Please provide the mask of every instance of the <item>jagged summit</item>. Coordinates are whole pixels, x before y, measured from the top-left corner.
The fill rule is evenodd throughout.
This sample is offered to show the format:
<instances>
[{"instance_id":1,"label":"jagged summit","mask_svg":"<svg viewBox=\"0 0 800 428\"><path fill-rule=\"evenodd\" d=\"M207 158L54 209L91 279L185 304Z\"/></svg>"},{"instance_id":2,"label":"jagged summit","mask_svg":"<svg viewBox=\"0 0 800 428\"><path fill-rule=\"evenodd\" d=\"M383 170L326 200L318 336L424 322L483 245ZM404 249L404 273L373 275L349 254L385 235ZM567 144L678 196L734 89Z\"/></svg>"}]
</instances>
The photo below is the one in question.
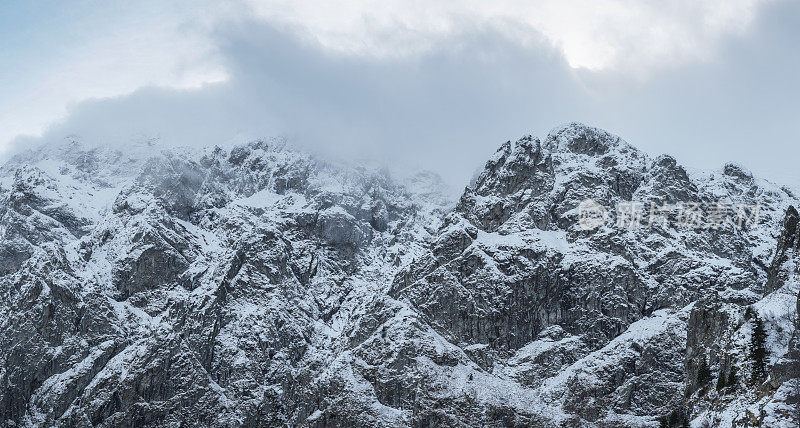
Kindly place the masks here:
<instances>
[{"instance_id":1,"label":"jagged summit","mask_svg":"<svg viewBox=\"0 0 800 428\"><path fill-rule=\"evenodd\" d=\"M159 426L184 424L218 426L650 426L677 416L722 421L758 418L778 422L796 375L791 370L796 346L788 302L797 303L792 231L794 196L732 164L710 173L689 172L669 155L653 159L612 134L579 124L568 124L541 139L529 136L502 145L455 204L448 200L437 175L423 172L400 181L379 168L326 160L276 141L257 141L227 149L171 150L90 148L73 141L15 157L0 168L0 421L23 426ZM643 217L630 226L621 225L618 210L633 203L658 207L759 206L759 215L714 226L681 222L678 211L667 211L659 222ZM748 323L742 321L747 308L762 317L771 354L768 396L746 392ZM729 376L737 369L741 379L715 394L698 381L698 372ZM588 206L608 214L586 228L583 209Z\"/></svg>"},{"instance_id":2,"label":"jagged summit","mask_svg":"<svg viewBox=\"0 0 800 428\"><path fill-rule=\"evenodd\" d=\"M585 125L577 122L573 122L554 129L549 133L545 139L544 144L545 148L554 151L568 152L590 156L601 156L613 151L636 151L636 149L620 138L603 130Z\"/></svg>"}]
</instances>

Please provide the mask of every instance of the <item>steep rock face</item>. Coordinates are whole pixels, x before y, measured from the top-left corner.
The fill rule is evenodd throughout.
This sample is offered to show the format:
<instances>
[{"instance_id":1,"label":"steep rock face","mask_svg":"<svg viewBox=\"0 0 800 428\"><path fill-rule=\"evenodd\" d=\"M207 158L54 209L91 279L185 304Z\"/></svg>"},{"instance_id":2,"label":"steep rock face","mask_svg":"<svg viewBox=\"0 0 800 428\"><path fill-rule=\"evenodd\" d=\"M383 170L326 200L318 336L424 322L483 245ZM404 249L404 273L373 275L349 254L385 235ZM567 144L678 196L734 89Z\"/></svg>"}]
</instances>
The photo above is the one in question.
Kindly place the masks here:
<instances>
[{"instance_id":1,"label":"steep rock face","mask_svg":"<svg viewBox=\"0 0 800 428\"><path fill-rule=\"evenodd\" d=\"M2 343L4 351L2 360L4 387L0 393L1 412L11 420L21 420L29 411L29 400L39 390L51 388L53 401L46 400L42 403L62 413L92 378L91 374L85 373L65 377L64 384L52 386L54 374L69 372L73 367L98 370L107 362L114 350L123 346L119 334L125 327L109 316L113 309L103 296L93 292L84 293L63 251L48 245L26 262L20 272L4 278Z\"/></svg>"},{"instance_id":2,"label":"steep rock face","mask_svg":"<svg viewBox=\"0 0 800 428\"><path fill-rule=\"evenodd\" d=\"M121 151L87 148L74 141L21 156L0 167L0 253L0 418L6 425L121 426L207 425L216 426L651 426L670 413L700 418L715 414L695 381L701 354L714 373L745 367L746 307L750 304L765 320L776 348L786 349L769 364L775 374L788 357L792 331L776 331L782 322L768 313L771 296L785 296L794 283L777 257L794 258L788 237L774 243L792 195L731 164L712 174L690 173L668 155L652 159L610 133L573 123L557 129L542 140L530 136L503 145L453 207L441 192L438 177L425 172L401 182L376 168L325 161L276 141L258 141L228 149L155 151L153 141ZM651 225L646 217L630 228L616 225L615 206L631 202L660 206L720 203L761 207L757 221L708 227L676 224L681 213L673 209ZM580 203L588 198L611 212L606 222L589 230L580 226ZM748 417L744 395L735 417ZM763 414L783 401L777 394Z\"/></svg>"},{"instance_id":3,"label":"steep rock face","mask_svg":"<svg viewBox=\"0 0 800 428\"><path fill-rule=\"evenodd\" d=\"M800 303L800 282L796 276L798 232L797 228L798 214L794 206L789 206L782 222L773 257L765 279L765 293L749 305L728 301L715 294L707 296L693 305L688 326L686 365L687 375L687 406L693 410L691 414L697 422L723 426L728 425L795 426L800 418L800 370L800 353L797 349L798 307ZM755 369L754 342L756 319L762 326L765 336L765 363L768 377L757 377ZM701 372L704 365L705 376Z\"/></svg>"},{"instance_id":4,"label":"steep rock face","mask_svg":"<svg viewBox=\"0 0 800 428\"><path fill-rule=\"evenodd\" d=\"M41 242L55 242L66 244L87 233L89 221L83 218L70 207L61 191L59 183L42 170L34 167L21 167L15 171L10 189L2 195L0 202L0 220L3 242L0 246L0 272L6 273L15 271L32 255L37 244Z\"/></svg>"},{"instance_id":5,"label":"steep rock face","mask_svg":"<svg viewBox=\"0 0 800 428\"><path fill-rule=\"evenodd\" d=\"M721 302L718 295L705 296L692 307L687 327L686 364L686 393L691 394L699 390L713 389L715 379L705 378L701 371L714 366L718 367L718 375L726 379L730 375L731 359L731 352L735 346L730 342L735 330L743 325L744 320L738 306Z\"/></svg>"},{"instance_id":6,"label":"steep rock face","mask_svg":"<svg viewBox=\"0 0 800 428\"><path fill-rule=\"evenodd\" d=\"M800 266L800 229L797 224L800 216L794 207L790 207L787 211L782 233L779 239L775 258L771 267L768 287L775 287L775 294L782 292L789 295L783 299L782 309L788 314L779 327L788 331L791 336L783 354L770 369L769 378L770 387L776 389L770 401L765 405L764 420L769 423L775 421L790 423L800 423L800 317L800 278L798 274ZM797 295L796 299L792 299L792 294Z\"/></svg>"},{"instance_id":7,"label":"steep rock face","mask_svg":"<svg viewBox=\"0 0 800 428\"><path fill-rule=\"evenodd\" d=\"M786 213L780 237L778 239L776 252L772 262L769 268L766 290L769 293L781 288L790 278L795 272L792 266L794 259L800 250L800 228L797 227L800 222L800 215L794 207L789 207Z\"/></svg>"},{"instance_id":8,"label":"steep rock face","mask_svg":"<svg viewBox=\"0 0 800 428\"><path fill-rule=\"evenodd\" d=\"M679 308L698 298L708 288L725 291L727 298L749 299L757 290L757 280L765 275L753 260L765 257L750 250L770 239L757 232L727 224L711 230L703 226L669 227L659 224L622 228L609 223L590 233L578 228L576 206L588 198L611 210L618 204L633 201L651 205L702 203L709 206L724 199L737 204L760 205L763 224L772 224L786 195L752 183L745 194L727 190L732 178L724 174L696 184L672 158L662 157L652 161L619 138L592 128L575 125L554 131L543 143L531 137L504 145L488 163L474 186L466 190L453 213L447 218L429 256L398 277L391 293L410 300L459 342L486 343L498 349L519 349L544 329L555 324L572 333L589 334L588 341L601 344L618 335L633 322L660 308Z\"/></svg>"},{"instance_id":9,"label":"steep rock face","mask_svg":"<svg viewBox=\"0 0 800 428\"><path fill-rule=\"evenodd\" d=\"M798 276L798 268L800 264L800 222L800 216L794 207L790 207L787 212L782 233L778 241L778 245L775 257L771 266L768 282L768 289L779 290L789 284L800 282ZM780 385L791 379L800 378L800 338L797 333L800 326L800 320L794 320L794 333L791 338L786 355L772 368L771 379L774 387ZM800 313L800 289L795 306L795 314ZM788 287L790 291L794 288Z\"/></svg>"}]
</instances>

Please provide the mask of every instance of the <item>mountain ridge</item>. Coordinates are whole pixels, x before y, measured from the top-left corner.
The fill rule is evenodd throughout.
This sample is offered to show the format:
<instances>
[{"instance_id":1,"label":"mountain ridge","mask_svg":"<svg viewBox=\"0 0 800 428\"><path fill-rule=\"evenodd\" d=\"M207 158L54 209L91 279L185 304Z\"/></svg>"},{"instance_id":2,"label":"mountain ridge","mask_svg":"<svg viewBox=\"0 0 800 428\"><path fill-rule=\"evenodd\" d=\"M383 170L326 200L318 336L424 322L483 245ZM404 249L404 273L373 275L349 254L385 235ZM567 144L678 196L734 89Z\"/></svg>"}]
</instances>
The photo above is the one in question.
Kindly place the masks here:
<instances>
[{"instance_id":1,"label":"mountain ridge","mask_svg":"<svg viewBox=\"0 0 800 428\"><path fill-rule=\"evenodd\" d=\"M400 184L385 171L329 162L275 141L258 141L232 148L127 156L121 151L79 147L17 156L0 169L2 310L0 411L6 424L80 426L159 426L185 423L221 426L482 426L651 426L683 417L701 421L791 421L783 412L793 379L794 319L787 302L797 302L790 206L798 204L794 195L730 163L713 173L689 173L670 156L651 157L606 131L573 123L555 129L542 140L531 135L502 145L454 204L449 201L435 175L421 173ZM579 202L590 199L609 210L634 201L652 205L729 203L760 207L757 225L683 228L671 212L663 224L618 227L612 219L589 231L579 227ZM764 318L771 353L769 395L746 394L748 323L742 321L748 307ZM737 367L742 376L736 390L710 391L697 381L701 358L717 376Z\"/></svg>"}]
</instances>

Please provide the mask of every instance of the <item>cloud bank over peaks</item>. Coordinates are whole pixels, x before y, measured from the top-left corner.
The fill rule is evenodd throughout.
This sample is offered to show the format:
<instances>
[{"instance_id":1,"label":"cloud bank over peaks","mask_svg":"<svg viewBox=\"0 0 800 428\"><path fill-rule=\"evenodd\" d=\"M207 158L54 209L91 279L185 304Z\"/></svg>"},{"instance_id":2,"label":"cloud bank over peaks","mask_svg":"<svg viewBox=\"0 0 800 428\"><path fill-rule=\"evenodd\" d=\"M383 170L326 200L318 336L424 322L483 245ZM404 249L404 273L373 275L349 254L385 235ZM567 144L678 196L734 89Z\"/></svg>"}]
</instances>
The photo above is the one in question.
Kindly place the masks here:
<instances>
[{"instance_id":1,"label":"cloud bank over peaks","mask_svg":"<svg viewBox=\"0 0 800 428\"><path fill-rule=\"evenodd\" d=\"M257 17L287 29L332 51L345 54L381 57L407 56L427 51L444 42L448 43L473 31L494 31L523 46L529 45L543 37L559 49L572 67L596 71L607 70L647 73L653 69L711 58L718 43L726 37L742 34L753 20L759 5L768 0L681 0L668 2L628 0L537 0L452 1L390 0L385 1L357 0L330 2L319 0L247 0Z\"/></svg>"}]
</instances>

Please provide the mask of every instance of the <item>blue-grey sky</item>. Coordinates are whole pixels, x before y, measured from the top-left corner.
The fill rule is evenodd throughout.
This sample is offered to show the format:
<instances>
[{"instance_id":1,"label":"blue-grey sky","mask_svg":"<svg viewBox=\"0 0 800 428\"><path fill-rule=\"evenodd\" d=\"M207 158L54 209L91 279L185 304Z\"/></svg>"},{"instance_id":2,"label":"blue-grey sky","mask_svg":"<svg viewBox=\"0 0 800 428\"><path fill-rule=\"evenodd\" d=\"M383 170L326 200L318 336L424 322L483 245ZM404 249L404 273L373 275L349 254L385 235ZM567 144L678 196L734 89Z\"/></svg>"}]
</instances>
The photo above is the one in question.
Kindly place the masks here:
<instances>
[{"instance_id":1,"label":"blue-grey sky","mask_svg":"<svg viewBox=\"0 0 800 428\"><path fill-rule=\"evenodd\" d=\"M575 120L610 130L651 154L670 153L690 168L715 169L732 160L773 181L800 188L800 2L787 0L541 0L537 1L357 0L330 2L324 0L152 1L10 1L0 3L0 153L7 155L20 149L74 135L96 144L123 144L132 139L157 137L163 145L211 145L277 135L345 155L360 154L398 164L437 169L455 188L464 185L469 177L502 142L528 133L540 136L559 124Z\"/></svg>"}]
</instances>

